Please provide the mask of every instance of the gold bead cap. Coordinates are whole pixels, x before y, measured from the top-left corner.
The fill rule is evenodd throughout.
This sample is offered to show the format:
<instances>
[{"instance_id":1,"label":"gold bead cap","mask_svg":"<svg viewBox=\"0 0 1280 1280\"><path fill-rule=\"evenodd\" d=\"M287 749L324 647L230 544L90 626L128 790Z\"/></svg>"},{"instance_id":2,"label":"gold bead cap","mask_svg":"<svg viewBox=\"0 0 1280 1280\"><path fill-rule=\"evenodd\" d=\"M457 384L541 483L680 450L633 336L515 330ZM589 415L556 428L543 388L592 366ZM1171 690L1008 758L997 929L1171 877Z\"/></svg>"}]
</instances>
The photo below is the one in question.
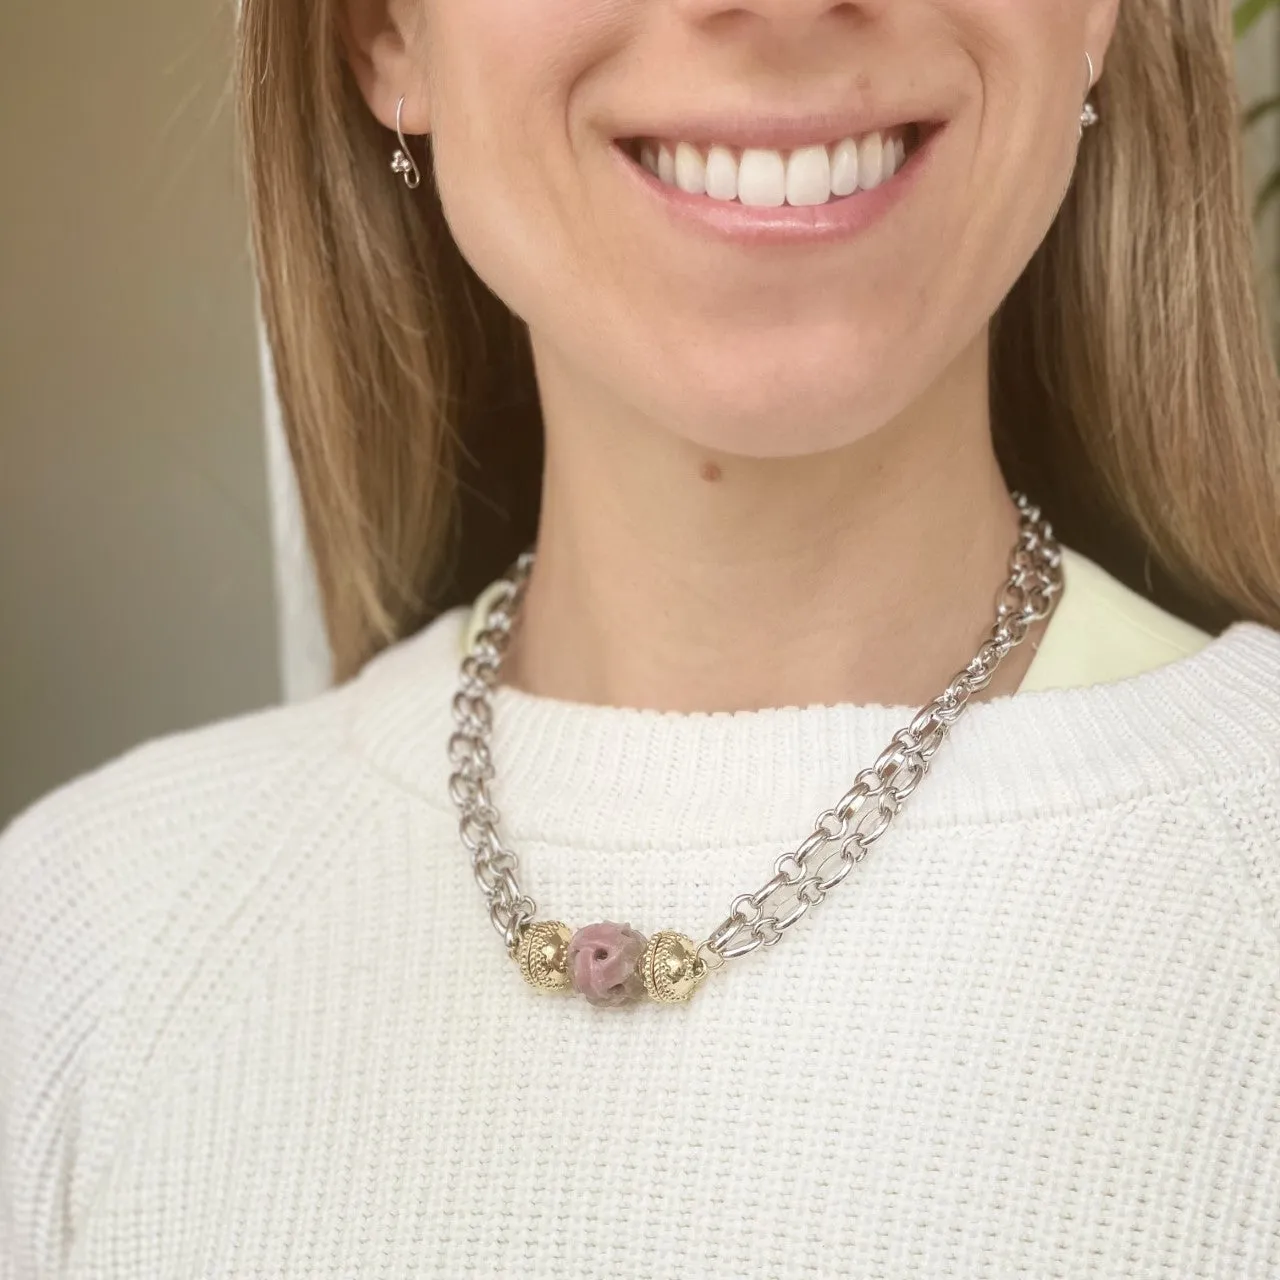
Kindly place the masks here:
<instances>
[{"instance_id":1,"label":"gold bead cap","mask_svg":"<svg viewBox=\"0 0 1280 1280\"><path fill-rule=\"evenodd\" d=\"M537 990L549 992L566 990L571 986L567 963L568 949L572 934L567 925L559 921L534 921L523 930L516 951L516 957L522 977Z\"/></svg>"},{"instance_id":2,"label":"gold bead cap","mask_svg":"<svg viewBox=\"0 0 1280 1280\"><path fill-rule=\"evenodd\" d=\"M660 931L652 937L640 962L641 974L647 994L654 1000L665 1003L676 1003L689 999L708 972L706 963L698 956L696 944L686 936L674 931Z\"/></svg>"}]
</instances>

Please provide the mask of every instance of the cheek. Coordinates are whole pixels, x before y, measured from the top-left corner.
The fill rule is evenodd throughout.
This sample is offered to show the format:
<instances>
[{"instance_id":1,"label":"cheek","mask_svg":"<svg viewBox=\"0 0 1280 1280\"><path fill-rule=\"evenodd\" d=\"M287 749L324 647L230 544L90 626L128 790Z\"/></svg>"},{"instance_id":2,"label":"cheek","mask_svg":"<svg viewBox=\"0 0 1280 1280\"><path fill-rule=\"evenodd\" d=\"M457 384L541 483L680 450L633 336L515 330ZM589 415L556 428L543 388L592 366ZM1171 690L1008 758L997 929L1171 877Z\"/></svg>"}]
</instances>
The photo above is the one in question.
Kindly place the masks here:
<instances>
[{"instance_id":1,"label":"cheek","mask_svg":"<svg viewBox=\"0 0 1280 1280\"><path fill-rule=\"evenodd\" d=\"M1084 0L951 0L945 5L951 35L964 52L973 89L962 117L956 120L954 167L934 197L939 203L934 231L947 247L930 287L932 316L921 316L922 326L977 330L994 313L1046 236L1071 181L1078 145L1078 112L1085 93Z\"/></svg>"},{"instance_id":2,"label":"cheek","mask_svg":"<svg viewBox=\"0 0 1280 1280\"><path fill-rule=\"evenodd\" d=\"M432 151L442 206L460 250L485 283L520 316L548 286L546 276L555 270L573 269L559 229L580 214L580 180L568 140L572 91L587 57L583 42L597 24L598 0L436 0L425 32L423 58L431 73Z\"/></svg>"},{"instance_id":3,"label":"cheek","mask_svg":"<svg viewBox=\"0 0 1280 1280\"><path fill-rule=\"evenodd\" d=\"M1025 259L1046 232L1069 184L1077 152L1079 110L1086 92L1084 0L967 0L964 8L974 25L973 50L982 83L982 113L975 153L987 197L975 202L975 220L990 224L989 235L995 240L1003 228L1007 256Z\"/></svg>"}]
</instances>

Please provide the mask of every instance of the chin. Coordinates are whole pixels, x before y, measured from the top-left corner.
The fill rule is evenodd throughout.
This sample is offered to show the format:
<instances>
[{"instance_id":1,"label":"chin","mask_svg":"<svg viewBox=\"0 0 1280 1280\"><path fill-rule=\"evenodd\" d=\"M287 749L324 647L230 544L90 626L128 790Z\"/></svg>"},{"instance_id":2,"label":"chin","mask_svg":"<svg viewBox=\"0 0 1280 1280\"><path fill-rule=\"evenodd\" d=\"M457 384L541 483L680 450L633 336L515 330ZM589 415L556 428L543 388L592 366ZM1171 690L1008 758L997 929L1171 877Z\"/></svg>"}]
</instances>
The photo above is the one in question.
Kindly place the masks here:
<instances>
[{"instance_id":1,"label":"chin","mask_svg":"<svg viewBox=\"0 0 1280 1280\"><path fill-rule=\"evenodd\" d=\"M796 400L780 401L772 408L757 405L749 410L726 404L708 405L693 417L686 406L682 418L667 417L666 421L679 421L679 435L702 448L729 455L761 459L802 457L844 447L872 434L889 420L883 410L869 412L858 407L856 398L846 401L797 404Z\"/></svg>"},{"instance_id":2,"label":"chin","mask_svg":"<svg viewBox=\"0 0 1280 1280\"><path fill-rule=\"evenodd\" d=\"M748 378L735 369L718 387L712 377L691 377L668 389L663 403L654 410L655 420L679 424L677 433L697 446L727 454L764 459L807 456L847 446L874 433L904 409L913 397L900 378L889 379L868 369L863 377L846 362L837 367L818 369L758 371Z\"/></svg>"}]
</instances>

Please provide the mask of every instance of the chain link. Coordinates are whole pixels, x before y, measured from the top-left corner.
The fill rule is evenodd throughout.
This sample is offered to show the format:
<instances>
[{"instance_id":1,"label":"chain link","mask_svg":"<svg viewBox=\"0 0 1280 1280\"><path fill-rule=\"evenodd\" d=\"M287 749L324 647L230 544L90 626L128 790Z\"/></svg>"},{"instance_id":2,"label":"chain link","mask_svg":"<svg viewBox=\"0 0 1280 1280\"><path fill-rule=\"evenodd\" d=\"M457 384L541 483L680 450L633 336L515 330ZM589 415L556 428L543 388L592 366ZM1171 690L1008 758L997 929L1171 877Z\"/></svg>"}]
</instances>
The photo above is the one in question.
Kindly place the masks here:
<instances>
[{"instance_id":1,"label":"chain link","mask_svg":"<svg viewBox=\"0 0 1280 1280\"><path fill-rule=\"evenodd\" d=\"M1009 558L1009 577L997 593L995 622L972 660L892 738L873 766L860 772L835 806L819 815L811 833L796 847L775 859L772 877L754 893L737 895L728 915L698 946L698 954L713 967L776 943L851 872L889 828L898 811L927 774L931 760L975 694L988 687L1002 659L1025 638L1032 625L1050 614L1062 589L1061 552L1049 524L1022 493L1012 494L1021 515L1018 536ZM488 902L490 919L509 951L516 949L521 932L536 915L537 905L518 885L516 855L502 845L497 829L499 815L488 790L494 771L489 743L492 726L491 693L497 684L534 560L533 552L524 552L495 592L482 627L462 662L459 687L452 702L456 728L447 745L453 771L448 791L458 809L461 840L472 856L475 877Z\"/></svg>"}]
</instances>

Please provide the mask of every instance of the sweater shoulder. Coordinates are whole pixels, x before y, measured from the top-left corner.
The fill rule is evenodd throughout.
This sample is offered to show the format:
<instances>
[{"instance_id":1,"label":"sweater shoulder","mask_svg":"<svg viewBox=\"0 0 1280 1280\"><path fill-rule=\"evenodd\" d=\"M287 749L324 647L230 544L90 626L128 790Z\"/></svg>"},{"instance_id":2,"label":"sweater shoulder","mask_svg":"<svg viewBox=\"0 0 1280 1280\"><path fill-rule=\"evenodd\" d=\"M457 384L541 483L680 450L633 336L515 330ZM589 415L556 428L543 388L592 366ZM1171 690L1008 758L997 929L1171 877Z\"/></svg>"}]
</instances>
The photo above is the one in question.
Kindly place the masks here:
<instances>
[{"instance_id":1,"label":"sweater shoulder","mask_svg":"<svg viewBox=\"0 0 1280 1280\"><path fill-rule=\"evenodd\" d=\"M460 609L379 652L353 679L296 703L269 706L146 740L46 793L0 829L0 883L10 887L26 866L71 860L80 874L89 870L84 860L92 854L119 870L115 849L151 839L164 848L166 861L199 847L199 834L224 825L235 813L277 811L287 807L289 792L315 781L320 766L359 768L359 752L350 750L354 726L370 714L395 714L398 704L418 696L445 698L442 682L449 673L461 618Z\"/></svg>"},{"instance_id":2,"label":"sweater shoulder","mask_svg":"<svg viewBox=\"0 0 1280 1280\"><path fill-rule=\"evenodd\" d=\"M1230 836L1229 844L1238 857L1255 898L1270 926L1272 939L1280 950L1280 761L1274 749L1268 754L1264 753L1253 768L1247 770L1230 785L1223 788L1221 796L1223 825Z\"/></svg>"},{"instance_id":3,"label":"sweater shoulder","mask_svg":"<svg viewBox=\"0 0 1280 1280\"><path fill-rule=\"evenodd\" d=\"M0 936L47 940L59 914L75 918L78 903L97 911L131 909L184 890L211 859L236 863L248 873L265 846L311 841L328 812L344 818L343 796L370 777L354 739L356 726L372 711L387 714L436 685L435 702L446 696L421 655L456 645L456 617L448 617L379 653L350 681L293 704L271 706L149 739L46 793L0 829ZM13 957L13 946L5 946L0 957Z\"/></svg>"},{"instance_id":4,"label":"sweater shoulder","mask_svg":"<svg viewBox=\"0 0 1280 1280\"><path fill-rule=\"evenodd\" d=\"M231 814L262 803L281 773L302 772L311 764L341 749L351 692L338 688L299 704L262 708L198 726L153 737L54 788L24 809L0 832L0 885L15 891L18 881L39 870L68 872L85 888L92 882L94 861L117 873L147 843L154 842L174 861L198 844L198 832L224 823ZM12 906L16 894L0 892L0 903Z\"/></svg>"},{"instance_id":5,"label":"sweater shoulder","mask_svg":"<svg viewBox=\"0 0 1280 1280\"><path fill-rule=\"evenodd\" d=\"M86 1114L88 1081L104 1079L105 1061L132 1036L139 1061L154 1050L165 1025L158 1012L188 980L208 931L230 937L227 926L266 885L274 883L282 916L296 890L283 867L303 855L303 818L320 810L320 794L341 796L346 781L358 773L355 757L343 747L352 693L344 687L292 706L267 708L146 741L43 795L0 831L0 1141L0 1220L7 1220L20 1274L58 1274L67 1240L61 1224L75 1220L99 1173L80 1138L102 1119ZM37 1178L50 1167L63 1170L52 1204ZM129 1021L156 1034L144 1033L121 1030Z\"/></svg>"},{"instance_id":6,"label":"sweater shoulder","mask_svg":"<svg viewBox=\"0 0 1280 1280\"><path fill-rule=\"evenodd\" d=\"M1221 828L1223 857L1242 871L1250 901L1266 919L1274 945L1280 950L1280 631L1256 622L1237 623L1204 652L1221 651L1221 660L1210 665L1214 684L1198 705L1209 708L1184 726L1201 759L1203 788L1216 799L1211 820Z\"/></svg>"}]
</instances>

